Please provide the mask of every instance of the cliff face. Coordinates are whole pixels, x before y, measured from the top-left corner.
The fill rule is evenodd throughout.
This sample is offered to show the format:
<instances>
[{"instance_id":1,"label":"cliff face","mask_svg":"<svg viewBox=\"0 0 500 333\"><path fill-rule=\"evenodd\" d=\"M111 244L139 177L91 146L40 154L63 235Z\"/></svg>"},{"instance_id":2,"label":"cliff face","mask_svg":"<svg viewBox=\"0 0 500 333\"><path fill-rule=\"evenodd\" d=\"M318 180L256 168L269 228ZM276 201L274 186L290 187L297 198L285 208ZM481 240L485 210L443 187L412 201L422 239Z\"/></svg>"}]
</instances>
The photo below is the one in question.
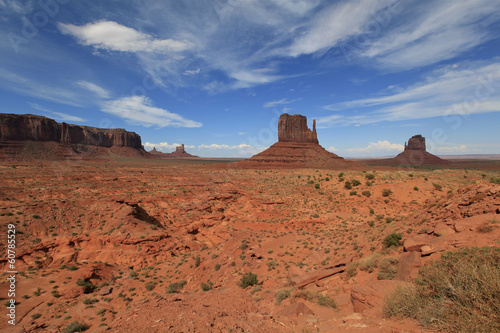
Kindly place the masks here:
<instances>
[{"instance_id":1,"label":"cliff face","mask_svg":"<svg viewBox=\"0 0 500 333\"><path fill-rule=\"evenodd\" d=\"M408 150L421 150L426 151L426 149L425 138L421 135L416 135L409 139L407 144L405 144L405 151Z\"/></svg>"},{"instance_id":2,"label":"cliff face","mask_svg":"<svg viewBox=\"0 0 500 333\"><path fill-rule=\"evenodd\" d=\"M278 142L307 142L318 143L317 135L315 125L315 120L313 123L313 130L311 131L307 126L307 118L304 116L296 114L297 115L290 115L285 113L280 116L278 126Z\"/></svg>"},{"instance_id":3,"label":"cliff face","mask_svg":"<svg viewBox=\"0 0 500 333\"><path fill-rule=\"evenodd\" d=\"M4 114L0 114L0 141L52 141L67 144L79 144L106 147L130 147L138 149L142 148L141 137L137 134L132 132L128 132L123 129L101 129L93 127L81 126L63 123L58 123L54 120L42 116L30 115Z\"/></svg>"}]
</instances>

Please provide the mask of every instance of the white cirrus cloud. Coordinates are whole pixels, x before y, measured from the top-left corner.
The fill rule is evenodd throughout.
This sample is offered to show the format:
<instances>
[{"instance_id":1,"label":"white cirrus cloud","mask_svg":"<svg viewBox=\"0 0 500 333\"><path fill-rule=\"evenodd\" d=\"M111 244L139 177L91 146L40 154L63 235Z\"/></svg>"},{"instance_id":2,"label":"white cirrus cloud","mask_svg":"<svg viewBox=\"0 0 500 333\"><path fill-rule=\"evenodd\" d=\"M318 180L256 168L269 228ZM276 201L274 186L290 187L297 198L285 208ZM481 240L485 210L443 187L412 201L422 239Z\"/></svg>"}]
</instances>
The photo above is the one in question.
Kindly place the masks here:
<instances>
[{"instance_id":1,"label":"white cirrus cloud","mask_svg":"<svg viewBox=\"0 0 500 333\"><path fill-rule=\"evenodd\" d=\"M28 102L29 105L34 109L50 114L53 119L64 121L79 122L83 122L86 120L85 119L75 116L64 113L53 111L46 108L36 103Z\"/></svg>"},{"instance_id":2,"label":"white cirrus cloud","mask_svg":"<svg viewBox=\"0 0 500 333\"><path fill-rule=\"evenodd\" d=\"M384 121L393 121L428 118L441 116L445 121L450 122L457 116L463 117L472 114L495 112L500 111L500 88L497 84L500 80L500 64L497 58L487 63L483 61L443 67L433 72L419 82L405 88L401 87L387 87L386 95L337 103L324 106L324 109L337 112L335 114L318 119L317 124L328 127L340 124L348 125L376 123ZM341 116L337 113L347 110L356 110L359 114L354 116L350 115ZM387 95L387 91L394 92Z\"/></svg>"},{"instance_id":3,"label":"white cirrus cloud","mask_svg":"<svg viewBox=\"0 0 500 333\"><path fill-rule=\"evenodd\" d=\"M87 81L81 80L74 83L76 84L76 85L82 88L94 93L100 97L104 99L106 99L110 98L110 92L99 86L93 83Z\"/></svg>"},{"instance_id":4,"label":"white cirrus cloud","mask_svg":"<svg viewBox=\"0 0 500 333\"><path fill-rule=\"evenodd\" d=\"M279 105L284 105L293 103L298 101L302 99L297 99L289 100L285 98L279 100L267 102L264 104L264 108L270 108L275 107Z\"/></svg>"},{"instance_id":5,"label":"white cirrus cloud","mask_svg":"<svg viewBox=\"0 0 500 333\"><path fill-rule=\"evenodd\" d=\"M177 127L186 127L190 128L197 127L202 127L201 123L192 120L184 119L182 116L163 109L153 106L151 100L144 96L130 96L104 102L101 105L101 110L124 119L133 124L136 124L148 127L155 125L159 127L164 127L168 126Z\"/></svg>"},{"instance_id":6,"label":"white cirrus cloud","mask_svg":"<svg viewBox=\"0 0 500 333\"><path fill-rule=\"evenodd\" d=\"M116 22L110 21L99 21L101 22L89 23L82 26L78 26L70 24L59 23L58 27L61 32L76 37L82 45L92 46L97 49L102 49L110 51L135 52L144 52L149 53L170 51L179 52L189 49L191 46L190 42L185 40L165 39L157 39L152 36L129 27L124 26Z\"/></svg>"},{"instance_id":7,"label":"white cirrus cloud","mask_svg":"<svg viewBox=\"0 0 500 333\"><path fill-rule=\"evenodd\" d=\"M230 146L226 144L218 145L220 144L212 144L208 145L204 144L202 144L197 147L199 149L218 150L227 150L248 149L252 149L256 148L251 145L245 144L234 145Z\"/></svg>"}]
</instances>

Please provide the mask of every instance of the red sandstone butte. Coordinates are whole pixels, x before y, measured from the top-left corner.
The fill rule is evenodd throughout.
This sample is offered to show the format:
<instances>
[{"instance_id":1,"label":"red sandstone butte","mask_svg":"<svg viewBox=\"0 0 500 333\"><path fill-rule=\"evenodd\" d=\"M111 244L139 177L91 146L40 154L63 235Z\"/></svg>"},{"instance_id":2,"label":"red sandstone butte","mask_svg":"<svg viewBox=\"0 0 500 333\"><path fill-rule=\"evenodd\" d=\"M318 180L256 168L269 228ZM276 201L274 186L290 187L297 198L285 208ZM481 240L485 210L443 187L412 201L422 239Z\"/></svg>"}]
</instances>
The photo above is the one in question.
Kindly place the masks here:
<instances>
[{"instance_id":1,"label":"red sandstone butte","mask_svg":"<svg viewBox=\"0 0 500 333\"><path fill-rule=\"evenodd\" d=\"M156 157L163 158L198 158L198 156L193 155L186 152L184 147L184 144L177 146L175 151L171 153L164 153L159 151L154 147L153 146L153 150L149 151L149 153Z\"/></svg>"},{"instance_id":2,"label":"red sandstone butte","mask_svg":"<svg viewBox=\"0 0 500 333\"><path fill-rule=\"evenodd\" d=\"M354 166L359 164L346 160L341 157L326 150L319 144L314 120L312 131L307 127L307 117L300 115L290 115L285 113L280 116L278 124L278 142L274 144L266 150L253 156L249 159L231 164L237 167L249 168L336 168L346 166Z\"/></svg>"},{"instance_id":3,"label":"red sandstone butte","mask_svg":"<svg viewBox=\"0 0 500 333\"><path fill-rule=\"evenodd\" d=\"M421 135L415 135L408 140L408 143L405 143L405 148L403 152L398 155L393 159L392 164L407 165L414 165L412 166L424 165L451 164L451 162L447 161L427 152L426 149L425 138Z\"/></svg>"}]
</instances>

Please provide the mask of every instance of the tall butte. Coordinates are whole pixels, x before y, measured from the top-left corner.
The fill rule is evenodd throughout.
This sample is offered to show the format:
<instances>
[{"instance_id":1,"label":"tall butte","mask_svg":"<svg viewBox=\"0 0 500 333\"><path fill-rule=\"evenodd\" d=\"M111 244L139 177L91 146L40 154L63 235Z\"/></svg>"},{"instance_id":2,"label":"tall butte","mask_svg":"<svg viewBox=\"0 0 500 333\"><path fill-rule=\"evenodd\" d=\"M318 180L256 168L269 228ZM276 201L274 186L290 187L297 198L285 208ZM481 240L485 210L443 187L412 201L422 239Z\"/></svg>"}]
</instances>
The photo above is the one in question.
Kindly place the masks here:
<instances>
[{"instance_id":1,"label":"tall butte","mask_svg":"<svg viewBox=\"0 0 500 333\"><path fill-rule=\"evenodd\" d=\"M318 142L316 128L316 122L313 120L313 130L309 129L307 125L307 117L300 115L290 115L285 113L280 116L278 124L278 142L274 144L266 150L253 156L249 159L239 162L234 163L235 166L254 168L332 168L350 166L354 166L358 164L344 159L324 149Z\"/></svg>"},{"instance_id":2,"label":"tall butte","mask_svg":"<svg viewBox=\"0 0 500 333\"><path fill-rule=\"evenodd\" d=\"M411 137L405 145L404 151L398 155L393 159L391 164L408 165L416 166L421 165L431 165L446 164L450 164L451 162L440 158L426 151L426 147L425 138L421 135L416 135Z\"/></svg>"}]
</instances>

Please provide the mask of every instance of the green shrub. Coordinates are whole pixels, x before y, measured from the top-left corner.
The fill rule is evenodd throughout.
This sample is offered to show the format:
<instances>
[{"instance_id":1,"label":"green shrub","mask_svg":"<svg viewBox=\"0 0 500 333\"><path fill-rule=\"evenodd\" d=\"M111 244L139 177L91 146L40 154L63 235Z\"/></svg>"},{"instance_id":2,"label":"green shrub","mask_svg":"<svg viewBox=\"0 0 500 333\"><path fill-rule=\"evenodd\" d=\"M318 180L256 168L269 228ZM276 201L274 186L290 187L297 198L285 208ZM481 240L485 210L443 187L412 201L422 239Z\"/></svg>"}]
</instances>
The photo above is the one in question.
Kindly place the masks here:
<instances>
[{"instance_id":1,"label":"green shrub","mask_svg":"<svg viewBox=\"0 0 500 333\"><path fill-rule=\"evenodd\" d=\"M367 175L366 173L365 178L369 180L373 180L375 177L375 175L370 173L368 174Z\"/></svg>"},{"instance_id":2,"label":"green shrub","mask_svg":"<svg viewBox=\"0 0 500 333\"><path fill-rule=\"evenodd\" d=\"M399 245L399 241L402 239L402 235L399 233L393 233L391 234L386 236L383 241L383 244L385 248L389 248L389 247L393 246L397 247Z\"/></svg>"},{"instance_id":3,"label":"green shrub","mask_svg":"<svg viewBox=\"0 0 500 333\"><path fill-rule=\"evenodd\" d=\"M280 305L281 304L283 300L289 297L292 290L293 289L279 289L281 290L277 290L274 295L276 305Z\"/></svg>"},{"instance_id":4,"label":"green shrub","mask_svg":"<svg viewBox=\"0 0 500 333\"><path fill-rule=\"evenodd\" d=\"M198 255L194 260L195 260L195 267L199 267L201 263L201 259Z\"/></svg>"},{"instance_id":5,"label":"green shrub","mask_svg":"<svg viewBox=\"0 0 500 333\"><path fill-rule=\"evenodd\" d=\"M42 315L40 313L36 313L31 316L33 320L35 320L41 317Z\"/></svg>"},{"instance_id":6,"label":"green shrub","mask_svg":"<svg viewBox=\"0 0 500 333\"><path fill-rule=\"evenodd\" d=\"M441 191L442 190L442 186L441 185L436 183L432 183L432 184L437 191Z\"/></svg>"},{"instance_id":7,"label":"green shrub","mask_svg":"<svg viewBox=\"0 0 500 333\"><path fill-rule=\"evenodd\" d=\"M392 195L392 190L390 189L384 189L382 190L382 194L384 197L388 197L391 193Z\"/></svg>"},{"instance_id":8,"label":"green shrub","mask_svg":"<svg viewBox=\"0 0 500 333\"><path fill-rule=\"evenodd\" d=\"M146 290L151 291L155 288L156 284L155 282L149 281L151 282L147 282L145 285Z\"/></svg>"},{"instance_id":9,"label":"green shrub","mask_svg":"<svg viewBox=\"0 0 500 333\"><path fill-rule=\"evenodd\" d=\"M353 181L352 179L352 186L358 186L362 183L358 180L354 179Z\"/></svg>"},{"instance_id":10,"label":"green shrub","mask_svg":"<svg viewBox=\"0 0 500 333\"><path fill-rule=\"evenodd\" d=\"M478 332L500 332L500 304L498 300L500 293L500 247L488 247L486 248L463 248L457 251L443 253L441 259L434 261L420 269L416 284L399 288L385 300L384 312L386 316L407 317L416 319L424 326L444 331L469 333Z\"/></svg>"},{"instance_id":11,"label":"green shrub","mask_svg":"<svg viewBox=\"0 0 500 333\"><path fill-rule=\"evenodd\" d=\"M419 189L416 185L413 189L416 191L420 190Z\"/></svg>"},{"instance_id":12,"label":"green shrub","mask_svg":"<svg viewBox=\"0 0 500 333\"><path fill-rule=\"evenodd\" d=\"M249 272L243 275L240 281L239 286L244 289L248 287L248 286L252 286L258 284L258 279L257 274L256 274Z\"/></svg>"},{"instance_id":13,"label":"green shrub","mask_svg":"<svg viewBox=\"0 0 500 333\"><path fill-rule=\"evenodd\" d=\"M327 296L325 296L318 294L317 297L317 303L318 305L333 308L337 308L337 305L334 299Z\"/></svg>"},{"instance_id":14,"label":"green shrub","mask_svg":"<svg viewBox=\"0 0 500 333\"><path fill-rule=\"evenodd\" d=\"M220 264L216 264L214 267L214 271L218 271L220 269L221 265Z\"/></svg>"},{"instance_id":15,"label":"green shrub","mask_svg":"<svg viewBox=\"0 0 500 333\"><path fill-rule=\"evenodd\" d=\"M345 181L344 185L345 189L352 189L352 185L350 181Z\"/></svg>"},{"instance_id":16,"label":"green shrub","mask_svg":"<svg viewBox=\"0 0 500 333\"><path fill-rule=\"evenodd\" d=\"M172 283L171 282L167 288L167 293L179 293L180 291L184 286L187 282L183 280L181 281Z\"/></svg>"},{"instance_id":17,"label":"green shrub","mask_svg":"<svg viewBox=\"0 0 500 333\"><path fill-rule=\"evenodd\" d=\"M314 187L316 188L314 189L319 189L320 188L320 184L318 183L316 183Z\"/></svg>"},{"instance_id":18,"label":"green shrub","mask_svg":"<svg viewBox=\"0 0 500 333\"><path fill-rule=\"evenodd\" d=\"M371 192L367 190L363 191L362 190L362 195L368 197L372 196L371 195Z\"/></svg>"},{"instance_id":19,"label":"green shrub","mask_svg":"<svg viewBox=\"0 0 500 333\"><path fill-rule=\"evenodd\" d=\"M87 325L79 323L80 322L72 322L65 327L63 331L64 333L68 333L81 332L85 331L89 328Z\"/></svg>"},{"instance_id":20,"label":"green shrub","mask_svg":"<svg viewBox=\"0 0 500 333\"><path fill-rule=\"evenodd\" d=\"M211 290L213 286L213 282L207 281L207 283L203 282L201 284L202 291L207 291Z\"/></svg>"},{"instance_id":21,"label":"green shrub","mask_svg":"<svg viewBox=\"0 0 500 333\"><path fill-rule=\"evenodd\" d=\"M79 278L76 283L78 286L82 286L85 294L88 294L94 291L95 286L90 282L82 278Z\"/></svg>"},{"instance_id":22,"label":"green shrub","mask_svg":"<svg viewBox=\"0 0 500 333\"><path fill-rule=\"evenodd\" d=\"M352 196L357 194L357 191L354 190L350 192L351 197Z\"/></svg>"}]
</instances>

